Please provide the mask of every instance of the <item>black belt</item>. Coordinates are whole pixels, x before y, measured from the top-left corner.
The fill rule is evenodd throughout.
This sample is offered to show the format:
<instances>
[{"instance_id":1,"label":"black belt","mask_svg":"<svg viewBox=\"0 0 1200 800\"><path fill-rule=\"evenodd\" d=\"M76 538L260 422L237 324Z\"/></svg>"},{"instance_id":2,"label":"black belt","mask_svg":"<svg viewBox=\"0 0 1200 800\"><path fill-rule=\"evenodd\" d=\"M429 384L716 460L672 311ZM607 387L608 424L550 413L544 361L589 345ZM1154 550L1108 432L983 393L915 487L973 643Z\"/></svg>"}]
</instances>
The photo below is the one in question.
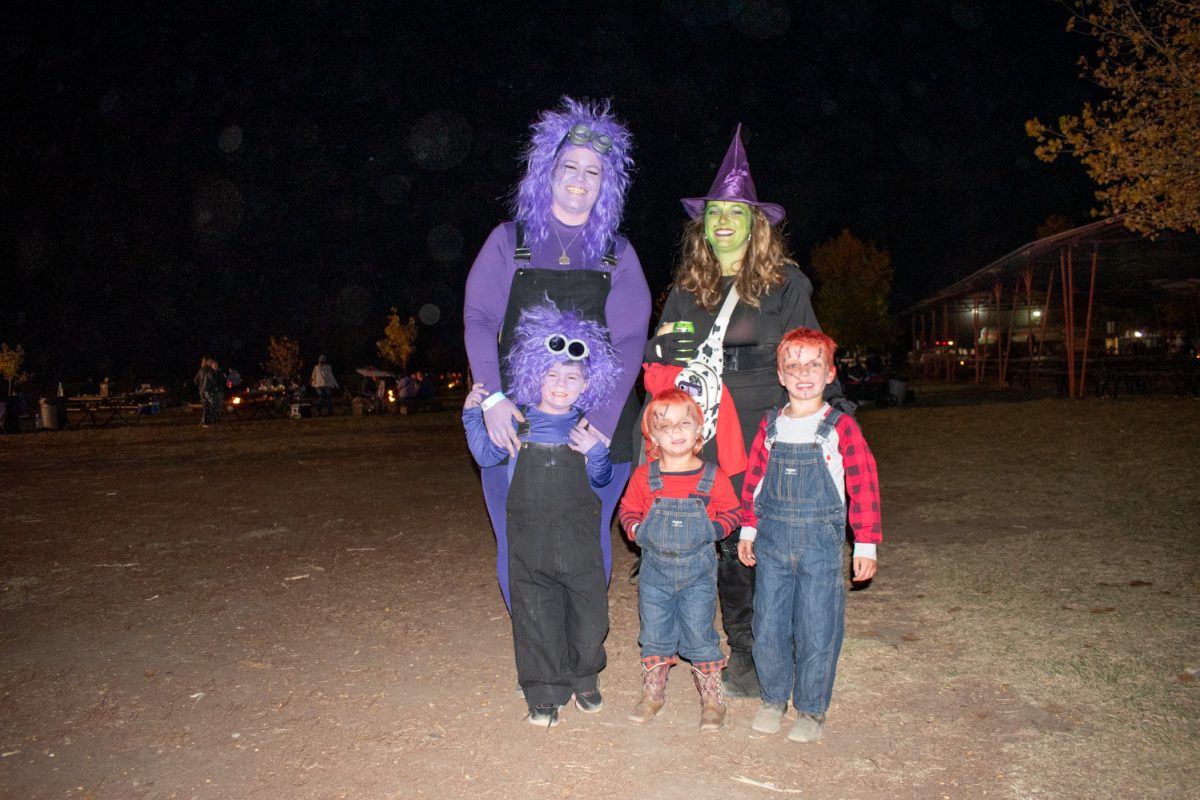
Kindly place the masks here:
<instances>
[{"instance_id":1,"label":"black belt","mask_svg":"<svg viewBox=\"0 0 1200 800\"><path fill-rule=\"evenodd\" d=\"M727 346L723 348L724 358L724 370L729 371L735 371L765 368L776 366L776 346L769 345Z\"/></svg>"}]
</instances>

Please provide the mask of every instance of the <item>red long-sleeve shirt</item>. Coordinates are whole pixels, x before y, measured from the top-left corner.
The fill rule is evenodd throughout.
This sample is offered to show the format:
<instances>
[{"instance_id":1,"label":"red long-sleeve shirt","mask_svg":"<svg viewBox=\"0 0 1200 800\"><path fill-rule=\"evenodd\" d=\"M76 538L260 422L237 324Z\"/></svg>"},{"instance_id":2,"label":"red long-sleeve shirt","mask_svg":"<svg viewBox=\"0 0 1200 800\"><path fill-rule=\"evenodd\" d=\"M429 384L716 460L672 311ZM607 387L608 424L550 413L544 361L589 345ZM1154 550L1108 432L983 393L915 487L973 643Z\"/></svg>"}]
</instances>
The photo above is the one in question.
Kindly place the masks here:
<instances>
[{"instance_id":1,"label":"red long-sleeve shirt","mask_svg":"<svg viewBox=\"0 0 1200 800\"><path fill-rule=\"evenodd\" d=\"M620 503L619 514L620 520L630 540L635 540L633 528L644 520L655 498L649 484L649 465L643 464L638 466L630 480ZM718 468L706 506L708 516L722 532L721 538L725 538L739 526L738 499L726 474ZM703 474L703 467L695 470L679 473L661 473L663 484L662 497L683 499L700 496L695 492Z\"/></svg>"}]
</instances>

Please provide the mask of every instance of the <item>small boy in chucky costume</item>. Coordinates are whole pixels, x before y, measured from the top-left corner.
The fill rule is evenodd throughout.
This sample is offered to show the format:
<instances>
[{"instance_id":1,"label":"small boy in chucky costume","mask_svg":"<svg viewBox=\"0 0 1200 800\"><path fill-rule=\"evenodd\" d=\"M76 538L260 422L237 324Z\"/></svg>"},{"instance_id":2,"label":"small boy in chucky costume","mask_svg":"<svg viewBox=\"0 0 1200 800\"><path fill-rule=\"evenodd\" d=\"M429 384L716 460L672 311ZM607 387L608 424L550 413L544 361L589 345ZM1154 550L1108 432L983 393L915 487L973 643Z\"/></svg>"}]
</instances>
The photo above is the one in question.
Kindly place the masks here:
<instances>
[{"instance_id":1,"label":"small boy in chucky costume","mask_svg":"<svg viewBox=\"0 0 1200 800\"><path fill-rule=\"evenodd\" d=\"M825 403L822 392L835 376L833 358L837 345L829 336L806 327L787 332L777 349L777 374L788 395L788 405L765 416L751 450L742 493L742 526L738 546L739 560L756 569L753 628L753 656L759 679L763 704L751 723L755 732L777 733L790 698L798 716L787 738L806 743L820 739L830 701L844 630L845 587L841 570L847 513L854 538L853 580L866 581L876 574L876 546L881 540L880 500L875 460L856 421Z\"/></svg>"},{"instance_id":2,"label":"small boy in chucky costume","mask_svg":"<svg viewBox=\"0 0 1200 800\"><path fill-rule=\"evenodd\" d=\"M505 360L510 397L524 416L524 422L512 421L521 445L515 458L489 438L481 405L498 388L475 383L464 404L463 420L471 453L482 468L507 463L508 590L512 603L513 640L518 680L527 701L529 723L550 728L559 723L559 710L573 698L579 711L599 713L603 702L596 681L606 662L604 643L608 630L607 583L597 527L602 503L592 489L608 485L613 473L609 450L583 414L604 400L616 385L621 369L604 327L572 311L562 312L549 300L524 310L516 326L514 343Z\"/></svg>"},{"instance_id":3,"label":"small boy in chucky costume","mask_svg":"<svg viewBox=\"0 0 1200 800\"><path fill-rule=\"evenodd\" d=\"M724 540L739 524L738 501L729 478L716 465L701 461L703 414L693 397L674 386L655 395L643 412L642 431L648 444L650 461L636 468L620 504L620 519L629 537L642 547L642 561L638 584L643 692L628 718L639 725L651 722L664 705L667 676L678 655L689 661L701 702L700 732L718 731L723 725L726 711L721 672L727 663L715 625L717 566L714 542Z\"/></svg>"}]
</instances>

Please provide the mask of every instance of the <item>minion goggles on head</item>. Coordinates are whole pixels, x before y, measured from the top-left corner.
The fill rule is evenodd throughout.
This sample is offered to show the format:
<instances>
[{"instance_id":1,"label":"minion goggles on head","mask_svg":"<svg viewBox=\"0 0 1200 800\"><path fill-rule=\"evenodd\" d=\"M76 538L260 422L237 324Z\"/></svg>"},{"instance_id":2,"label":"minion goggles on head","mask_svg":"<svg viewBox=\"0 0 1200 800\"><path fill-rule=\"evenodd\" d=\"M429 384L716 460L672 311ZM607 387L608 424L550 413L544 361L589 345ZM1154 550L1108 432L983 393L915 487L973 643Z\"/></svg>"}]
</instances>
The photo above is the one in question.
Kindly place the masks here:
<instances>
[{"instance_id":1,"label":"minion goggles on head","mask_svg":"<svg viewBox=\"0 0 1200 800\"><path fill-rule=\"evenodd\" d=\"M564 139L564 144L569 143L576 146L589 146L600 155L606 155L613 147L612 137L604 133L594 131L584 123L577 123L569 130Z\"/></svg>"},{"instance_id":2,"label":"minion goggles on head","mask_svg":"<svg viewBox=\"0 0 1200 800\"><path fill-rule=\"evenodd\" d=\"M586 359L590 353L587 343L581 339L571 339L562 334L553 333L545 338L545 348L551 353L557 356L561 356L574 361L580 361Z\"/></svg>"}]
</instances>

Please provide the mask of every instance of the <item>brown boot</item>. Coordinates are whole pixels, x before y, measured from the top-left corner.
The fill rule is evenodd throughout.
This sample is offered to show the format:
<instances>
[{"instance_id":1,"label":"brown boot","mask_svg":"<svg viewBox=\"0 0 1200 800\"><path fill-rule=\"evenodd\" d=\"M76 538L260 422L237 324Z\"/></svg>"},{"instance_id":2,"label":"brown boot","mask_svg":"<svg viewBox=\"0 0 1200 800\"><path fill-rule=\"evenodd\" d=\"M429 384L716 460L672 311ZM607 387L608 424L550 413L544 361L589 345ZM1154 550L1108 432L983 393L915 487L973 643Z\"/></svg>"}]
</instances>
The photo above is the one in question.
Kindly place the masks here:
<instances>
[{"instance_id":1,"label":"brown boot","mask_svg":"<svg viewBox=\"0 0 1200 800\"><path fill-rule=\"evenodd\" d=\"M641 697L627 718L631 721L638 724L649 724L665 705L665 691L670 663L662 663L652 668L642 667L642 693Z\"/></svg>"},{"instance_id":2,"label":"brown boot","mask_svg":"<svg viewBox=\"0 0 1200 800\"><path fill-rule=\"evenodd\" d=\"M704 674L692 666L693 677L701 699L701 714L699 732L715 732L723 727L727 708L724 696L723 686L720 669Z\"/></svg>"}]
</instances>

